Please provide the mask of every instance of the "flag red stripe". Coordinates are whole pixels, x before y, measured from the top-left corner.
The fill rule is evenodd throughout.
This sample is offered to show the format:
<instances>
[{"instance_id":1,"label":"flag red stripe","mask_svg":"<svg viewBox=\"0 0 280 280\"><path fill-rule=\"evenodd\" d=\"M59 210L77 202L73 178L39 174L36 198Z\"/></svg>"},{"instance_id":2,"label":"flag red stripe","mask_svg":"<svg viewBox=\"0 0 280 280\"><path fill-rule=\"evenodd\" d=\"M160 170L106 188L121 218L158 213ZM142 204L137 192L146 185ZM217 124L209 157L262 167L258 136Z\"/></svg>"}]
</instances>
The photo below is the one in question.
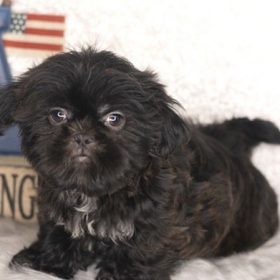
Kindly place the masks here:
<instances>
[{"instance_id":1,"label":"flag red stripe","mask_svg":"<svg viewBox=\"0 0 280 280\"><path fill-rule=\"evenodd\" d=\"M30 28L26 28L24 32L26 34L41 35L50 36L63 37L64 35L64 31L62 30L56 30L44 29Z\"/></svg>"},{"instance_id":2,"label":"flag red stripe","mask_svg":"<svg viewBox=\"0 0 280 280\"><path fill-rule=\"evenodd\" d=\"M54 15L35 14L27 14L27 20L33 20L46 21L57 22L64 23L65 22L65 18L64 16Z\"/></svg>"},{"instance_id":3,"label":"flag red stripe","mask_svg":"<svg viewBox=\"0 0 280 280\"><path fill-rule=\"evenodd\" d=\"M32 49L52 51L61 51L63 50L63 46L61 45L50 44L40 43L20 42L16 41L4 40L4 45L7 47L19 48L28 49Z\"/></svg>"}]
</instances>

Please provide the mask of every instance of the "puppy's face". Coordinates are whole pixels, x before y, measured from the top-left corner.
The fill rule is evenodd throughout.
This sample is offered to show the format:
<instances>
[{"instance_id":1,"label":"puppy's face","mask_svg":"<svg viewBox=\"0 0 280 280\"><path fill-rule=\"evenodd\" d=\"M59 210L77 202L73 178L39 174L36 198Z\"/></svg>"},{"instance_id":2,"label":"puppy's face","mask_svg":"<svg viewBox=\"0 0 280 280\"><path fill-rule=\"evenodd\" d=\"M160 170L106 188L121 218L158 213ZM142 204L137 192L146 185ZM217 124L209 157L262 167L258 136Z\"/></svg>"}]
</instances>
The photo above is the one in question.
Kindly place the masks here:
<instances>
[{"instance_id":1,"label":"puppy's face","mask_svg":"<svg viewBox=\"0 0 280 280\"><path fill-rule=\"evenodd\" d=\"M2 93L2 99L10 105L10 110L5 122L3 117L3 124L14 121L19 124L22 134L22 147L25 154L39 174L55 188L68 189L74 189L89 195L102 195L112 193L131 184L148 165L151 157L165 155L172 151L179 140L179 135L185 133L185 128L183 122L169 107L174 101L165 94L162 86L155 81L154 77L151 73L138 71L130 63L107 52L96 52L91 49L80 53L76 52L57 55L52 57L23 75L17 82Z\"/></svg>"}]
</instances>

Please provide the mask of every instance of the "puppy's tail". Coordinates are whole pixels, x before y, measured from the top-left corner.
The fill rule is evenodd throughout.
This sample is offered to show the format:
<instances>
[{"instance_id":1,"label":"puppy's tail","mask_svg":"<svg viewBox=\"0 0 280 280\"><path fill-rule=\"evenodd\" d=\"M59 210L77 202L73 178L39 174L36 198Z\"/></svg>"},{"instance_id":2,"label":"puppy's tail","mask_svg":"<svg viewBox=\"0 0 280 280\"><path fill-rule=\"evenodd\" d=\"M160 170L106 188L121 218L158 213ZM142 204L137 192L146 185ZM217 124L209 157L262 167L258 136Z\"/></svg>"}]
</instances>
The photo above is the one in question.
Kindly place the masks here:
<instances>
[{"instance_id":1,"label":"puppy's tail","mask_svg":"<svg viewBox=\"0 0 280 280\"><path fill-rule=\"evenodd\" d=\"M214 124L202 126L202 131L208 135L213 137L220 141L234 152L239 153L245 153L250 154L253 147L262 142L273 144L280 144L280 130L272 122L260 119L249 120L248 118L235 118L219 124Z\"/></svg>"}]
</instances>

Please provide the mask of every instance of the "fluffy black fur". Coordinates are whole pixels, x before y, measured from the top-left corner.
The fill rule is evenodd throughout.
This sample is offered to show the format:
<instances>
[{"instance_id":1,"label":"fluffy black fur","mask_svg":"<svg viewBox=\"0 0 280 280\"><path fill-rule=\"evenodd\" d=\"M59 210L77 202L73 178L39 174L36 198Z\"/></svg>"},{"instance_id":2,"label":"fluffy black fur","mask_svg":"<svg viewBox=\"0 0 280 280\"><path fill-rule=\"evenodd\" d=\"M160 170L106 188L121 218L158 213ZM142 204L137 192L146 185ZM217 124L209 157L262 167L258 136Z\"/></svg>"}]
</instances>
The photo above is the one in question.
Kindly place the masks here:
<instances>
[{"instance_id":1,"label":"fluffy black fur","mask_svg":"<svg viewBox=\"0 0 280 280\"><path fill-rule=\"evenodd\" d=\"M2 130L15 122L21 129L23 152L39 175L38 197L40 230L37 241L17 254L11 261L11 266L19 264L67 278L73 277L76 272L95 262L100 270L96 279L132 280L168 280L179 261L199 257L223 256L236 252L253 249L265 242L274 234L278 226L277 203L275 194L264 177L253 165L250 160L251 149L260 142L280 144L280 131L270 122L258 119L252 120L241 118L210 125L194 125L180 117L173 108L178 103L167 94L152 72L137 70L131 63L109 52L88 49L80 52L72 52L55 55L27 72L20 79L1 91L0 98L0 126Z\"/></svg>"}]
</instances>

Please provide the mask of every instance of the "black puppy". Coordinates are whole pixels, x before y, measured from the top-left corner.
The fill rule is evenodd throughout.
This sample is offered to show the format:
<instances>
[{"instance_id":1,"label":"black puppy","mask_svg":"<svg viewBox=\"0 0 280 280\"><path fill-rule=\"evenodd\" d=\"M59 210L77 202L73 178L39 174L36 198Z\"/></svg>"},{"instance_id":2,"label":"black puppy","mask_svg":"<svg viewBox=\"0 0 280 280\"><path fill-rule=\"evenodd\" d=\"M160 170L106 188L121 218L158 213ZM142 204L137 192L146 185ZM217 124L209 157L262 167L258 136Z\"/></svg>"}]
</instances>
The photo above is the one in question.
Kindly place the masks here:
<instances>
[{"instance_id":1,"label":"black puppy","mask_svg":"<svg viewBox=\"0 0 280 280\"><path fill-rule=\"evenodd\" d=\"M232 253L255 248L270 238L278 228L277 205L275 194L262 174L251 164L250 157L251 149L261 141L280 144L280 132L272 123L258 119L251 121L247 118L233 119L220 124L195 126L178 116L173 108L177 103L168 95L153 73L136 69L131 63L109 52L88 49L80 52L72 52L55 55L27 72L16 82L1 91L0 100L0 127L3 129L16 122L21 130L23 152L39 175L39 217L40 229L37 241L17 254L11 262L11 266L19 264L67 278L71 278L78 271L95 262L100 270L97 279L132 280L168 280L179 261L198 257L224 256Z\"/></svg>"}]
</instances>

